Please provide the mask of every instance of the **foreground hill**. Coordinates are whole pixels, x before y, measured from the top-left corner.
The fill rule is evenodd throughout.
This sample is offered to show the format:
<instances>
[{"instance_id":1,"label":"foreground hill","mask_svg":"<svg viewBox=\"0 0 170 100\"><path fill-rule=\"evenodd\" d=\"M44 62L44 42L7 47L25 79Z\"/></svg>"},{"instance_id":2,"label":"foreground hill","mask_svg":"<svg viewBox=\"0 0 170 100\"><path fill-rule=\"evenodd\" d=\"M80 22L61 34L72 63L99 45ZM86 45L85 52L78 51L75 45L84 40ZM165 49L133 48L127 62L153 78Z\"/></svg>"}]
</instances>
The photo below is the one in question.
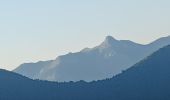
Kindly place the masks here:
<instances>
[{"instance_id":1,"label":"foreground hill","mask_svg":"<svg viewBox=\"0 0 170 100\"><path fill-rule=\"evenodd\" d=\"M60 83L51 82L35 81L32 80L14 73L2 70L0 72L0 99L3 100L107 100L162 100L169 100L170 98L170 46L168 46L161 49L134 66L120 74L110 79L101 81L87 83L82 81L78 82Z\"/></svg>"},{"instance_id":2,"label":"foreground hill","mask_svg":"<svg viewBox=\"0 0 170 100\"><path fill-rule=\"evenodd\" d=\"M117 40L110 36L107 36L104 42L98 46L93 48L88 48L76 53L70 53L66 55L60 56L57 59L49 61L43 61L35 63L29 63L23 64L14 70L14 72L15 72L33 79L37 79L53 81L57 81L61 82L66 81L76 81L83 80L87 81L100 80L108 78L111 78L112 76L117 74L133 65L151 54L158 49L167 45L170 44L170 37L167 37L161 38L147 45L143 45L135 43L131 41L125 40Z\"/></svg>"}]
</instances>

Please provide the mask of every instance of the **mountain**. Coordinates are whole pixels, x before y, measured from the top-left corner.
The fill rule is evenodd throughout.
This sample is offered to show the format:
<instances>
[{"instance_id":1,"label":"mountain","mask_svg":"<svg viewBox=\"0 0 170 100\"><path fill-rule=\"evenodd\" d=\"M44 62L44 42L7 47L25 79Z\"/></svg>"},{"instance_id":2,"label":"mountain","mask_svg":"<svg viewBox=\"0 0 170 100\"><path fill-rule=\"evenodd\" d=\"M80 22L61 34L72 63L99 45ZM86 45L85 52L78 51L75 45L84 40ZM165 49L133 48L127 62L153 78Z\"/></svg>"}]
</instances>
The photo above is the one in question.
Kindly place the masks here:
<instances>
[{"instance_id":1,"label":"mountain","mask_svg":"<svg viewBox=\"0 0 170 100\"><path fill-rule=\"evenodd\" d=\"M64 81L68 82L69 81L77 81L82 80L86 81L101 80L106 78L110 78L115 75L119 74L122 71L127 69L131 66L143 59L162 47L166 46L166 45L170 44L170 36L161 38L149 44L145 45L138 44L128 40L117 40L111 36L107 36L105 40L100 45L93 48L87 48L82 50L82 51L75 53L71 53L61 56L57 57L55 60L47 61L43 61L35 63L27 63L23 64L14 70L14 72L15 72L33 79L38 79L52 81L64 82Z\"/></svg>"},{"instance_id":2,"label":"mountain","mask_svg":"<svg viewBox=\"0 0 170 100\"><path fill-rule=\"evenodd\" d=\"M127 70L123 71L122 73L115 76L113 78L100 81L94 81L89 83L82 81L77 82L59 83L43 81L36 80L32 80L20 75L10 72L4 70L0 70L0 99L3 100L107 100L162 100L169 100L170 96L170 60L170 46L166 46L143 60Z\"/></svg>"}]
</instances>

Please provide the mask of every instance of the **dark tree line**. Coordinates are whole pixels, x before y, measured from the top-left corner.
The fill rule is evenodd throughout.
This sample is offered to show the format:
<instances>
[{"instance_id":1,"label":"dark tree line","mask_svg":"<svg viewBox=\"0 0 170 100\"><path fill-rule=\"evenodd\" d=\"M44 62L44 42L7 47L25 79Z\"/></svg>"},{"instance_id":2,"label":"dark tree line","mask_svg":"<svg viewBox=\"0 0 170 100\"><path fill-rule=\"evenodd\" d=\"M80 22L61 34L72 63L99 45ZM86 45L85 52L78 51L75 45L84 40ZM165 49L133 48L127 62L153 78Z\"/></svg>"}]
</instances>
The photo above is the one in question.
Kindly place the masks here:
<instances>
[{"instance_id":1,"label":"dark tree line","mask_svg":"<svg viewBox=\"0 0 170 100\"><path fill-rule=\"evenodd\" d=\"M10 72L4 70L0 70L0 100L170 100L170 46L168 46L161 49L150 56L146 59L135 65L129 69L116 76L113 77L113 78L100 81L95 81L88 83L83 81L75 82L69 82L61 83L51 82L36 80L32 80L23 76Z\"/></svg>"}]
</instances>

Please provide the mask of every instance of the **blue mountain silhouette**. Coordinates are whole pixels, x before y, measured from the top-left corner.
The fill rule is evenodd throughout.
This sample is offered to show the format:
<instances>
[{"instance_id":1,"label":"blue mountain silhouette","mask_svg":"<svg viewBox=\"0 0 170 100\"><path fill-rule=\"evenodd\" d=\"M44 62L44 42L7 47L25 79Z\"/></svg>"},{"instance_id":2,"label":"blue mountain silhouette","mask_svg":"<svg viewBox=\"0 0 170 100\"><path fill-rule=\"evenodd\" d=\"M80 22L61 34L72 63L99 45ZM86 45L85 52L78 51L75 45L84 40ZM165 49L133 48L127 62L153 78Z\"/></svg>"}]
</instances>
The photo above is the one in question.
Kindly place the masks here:
<instances>
[{"instance_id":1,"label":"blue mountain silhouette","mask_svg":"<svg viewBox=\"0 0 170 100\"><path fill-rule=\"evenodd\" d=\"M154 52L159 49L170 44L170 36L161 38L149 44L145 45L138 44L128 40L117 40L111 36L107 36L104 42L103 41L100 45L93 48L87 48L82 50L82 51L75 53L69 53L69 54L57 57L55 60L47 61L43 61L35 63L29 63L23 64L14 70L14 72L18 73L33 79L39 79L43 80L54 81L63 82L84 80L85 81L101 80L103 79L110 78L115 75L119 74L122 70L126 70L127 69L136 63L140 61Z\"/></svg>"},{"instance_id":2,"label":"blue mountain silhouette","mask_svg":"<svg viewBox=\"0 0 170 100\"><path fill-rule=\"evenodd\" d=\"M132 67L113 77L114 78L98 81L94 81L89 83L82 81L77 82L59 83L43 81L36 80L32 80L25 77L12 72L7 71L3 70L0 70L0 99L3 100L169 100L170 96L170 46L167 46L163 48L154 53Z\"/></svg>"}]
</instances>

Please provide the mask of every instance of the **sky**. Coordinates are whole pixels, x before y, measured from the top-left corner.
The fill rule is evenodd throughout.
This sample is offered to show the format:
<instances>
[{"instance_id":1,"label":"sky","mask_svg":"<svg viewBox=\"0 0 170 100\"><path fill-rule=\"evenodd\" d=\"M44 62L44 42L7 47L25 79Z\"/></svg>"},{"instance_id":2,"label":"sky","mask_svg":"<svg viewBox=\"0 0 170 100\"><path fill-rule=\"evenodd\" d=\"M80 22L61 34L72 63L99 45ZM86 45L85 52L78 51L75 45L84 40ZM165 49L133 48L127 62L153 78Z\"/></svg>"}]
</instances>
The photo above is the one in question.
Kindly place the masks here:
<instances>
[{"instance_id":1,"label":"sky","mask_svg":"<svg viewBox=\"0 0 170 100\"><path fill-rule=\"evenodd\" d=\"M145 44L149 43L154 40L162 37L170 35L170 12L170 0L1 0L0 3L0 68L12 70L21 64L24 63L41 61L55 59L57 56L66 54L69 52L76 52L86 47L92 47L97 45L101 43L108 34L120 40L131 40L138 43Z\"/></svg>"}]
</instances>

